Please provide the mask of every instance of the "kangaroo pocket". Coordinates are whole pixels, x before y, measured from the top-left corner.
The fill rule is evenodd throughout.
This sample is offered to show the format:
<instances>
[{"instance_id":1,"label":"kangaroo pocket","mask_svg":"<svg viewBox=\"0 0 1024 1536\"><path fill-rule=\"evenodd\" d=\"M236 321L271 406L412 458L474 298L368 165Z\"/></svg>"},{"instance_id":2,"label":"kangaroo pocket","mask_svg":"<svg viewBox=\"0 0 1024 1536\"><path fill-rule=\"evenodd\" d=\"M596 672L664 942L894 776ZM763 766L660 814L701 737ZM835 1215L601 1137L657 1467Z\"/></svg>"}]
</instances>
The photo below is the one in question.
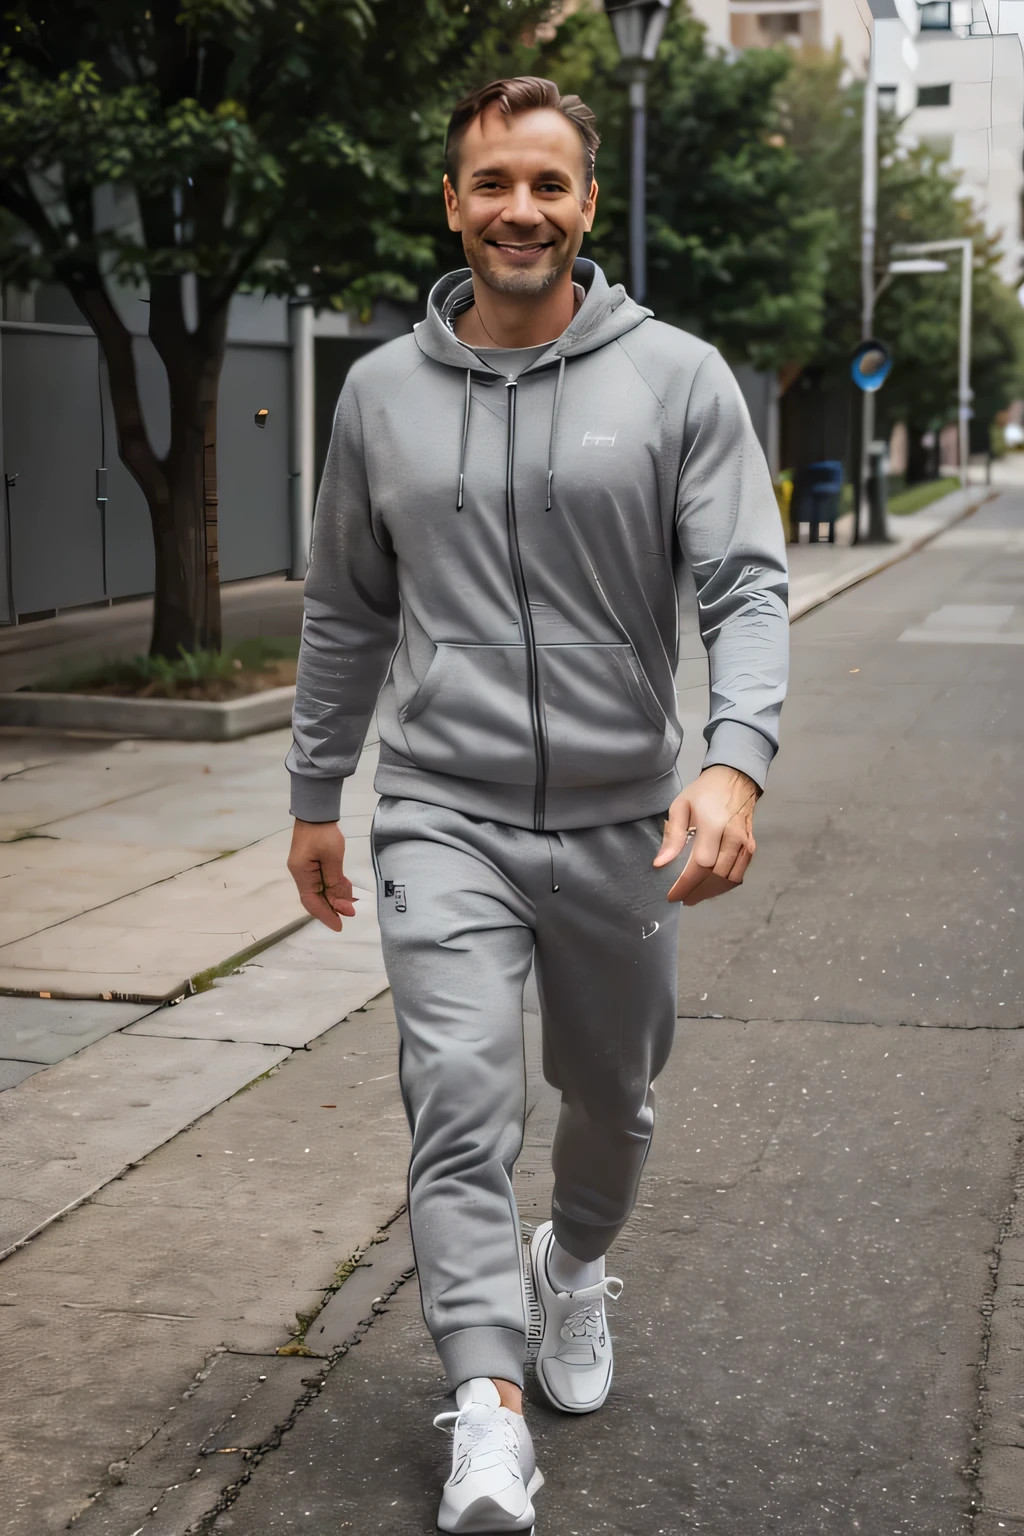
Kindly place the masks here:
<instances>
[{"instance_id":1,"label":"kangaroo pocket","mask_svg":"<svg viewBox=\"0 0 1024 1536\"><path fill-rule=\"evenodd\" d=\"M536 777L536 756L527 684L526 654L524 646L442 644L438 645L422 684L398 711L408 757L422 769L455 776L512 784L534 784Z\"/></svg>"},{"instance_id":2,"label":"kangaroo pocket","mask_svg":"<svg viewBox=\"0 0 1024 1536\"><path fill-rule=\"evenodd\" d=\"M682 739L657 699L631 647L625 644L571 644L542 647L537 652L545 716L548 751L548 785L553 788L584 788L658 777L672 770Z\"/></svg>"},{"instance_id":3,"label":"kangaroo pocket","mask_svg":"<svg viewBox=\"0 0 1024 1536\"><path fill-rule=\"evenodd\" d=\"M536 656L547 742L548 786L563 789L594 787L663 776L672 769L680 744L680 733L665 715L630 645L581 643L537 647ZM491 782L528 785L536 783L537 760L528 687L525 646L439 644L422 683L397 711L405 745L393 744L422 770Z\"/></svg>"}]
</instances>

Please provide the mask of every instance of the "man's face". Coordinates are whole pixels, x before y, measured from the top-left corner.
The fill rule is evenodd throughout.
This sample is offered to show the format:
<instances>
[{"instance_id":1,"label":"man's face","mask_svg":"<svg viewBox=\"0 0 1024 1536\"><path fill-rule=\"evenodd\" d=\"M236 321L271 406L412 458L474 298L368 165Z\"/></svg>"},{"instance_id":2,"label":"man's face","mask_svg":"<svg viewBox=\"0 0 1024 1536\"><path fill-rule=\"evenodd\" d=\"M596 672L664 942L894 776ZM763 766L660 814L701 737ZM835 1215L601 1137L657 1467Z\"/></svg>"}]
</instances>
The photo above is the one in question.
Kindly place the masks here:
<instances>
[{"instance_id":1,"label":"man's face","mask_svg":"<svg viewBox=\"0 0 1024 1536\"><path fill-rule=\"evenodd\" d=\"M598 188L596 182L584 183L584 148L579 132L563 114L547 107L507 116L493 104L467 126L458 149L457 188L445 176L444 187L449 227L462 235L466 259L475 276L496 292L527 295L544 293L575 261L585 233L592 228Z\"/></svg>"}]
</instances>

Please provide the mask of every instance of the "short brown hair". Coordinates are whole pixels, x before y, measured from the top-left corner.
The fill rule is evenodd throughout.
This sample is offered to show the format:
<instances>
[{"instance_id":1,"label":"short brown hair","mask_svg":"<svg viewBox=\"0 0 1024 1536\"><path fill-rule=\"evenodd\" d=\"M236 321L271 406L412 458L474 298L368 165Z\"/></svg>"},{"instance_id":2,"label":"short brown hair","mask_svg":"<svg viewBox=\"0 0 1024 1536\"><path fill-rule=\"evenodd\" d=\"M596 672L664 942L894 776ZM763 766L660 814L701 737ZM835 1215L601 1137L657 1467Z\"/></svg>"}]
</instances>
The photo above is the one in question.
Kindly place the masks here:
<instances>
[{"instance_id":1,"label":"short brown hair","mask_svg":"<svg viewBox=\"0 0 1024 1536\"><path fill-rule=\"evenodd\" d=\"M457 103L449 122L445 148L445 171L454 186L457 177L459 144L467 126L492 104L497 105L504 115L511 116L531 110L547 108L561 112L578 131L583 145L585 182L588 190L593 177L596 153L600 143L594 112L575 94L562 95L555 82L539 77L524 76L493 81L469 93Z\"/></svg>"}]
</instances>

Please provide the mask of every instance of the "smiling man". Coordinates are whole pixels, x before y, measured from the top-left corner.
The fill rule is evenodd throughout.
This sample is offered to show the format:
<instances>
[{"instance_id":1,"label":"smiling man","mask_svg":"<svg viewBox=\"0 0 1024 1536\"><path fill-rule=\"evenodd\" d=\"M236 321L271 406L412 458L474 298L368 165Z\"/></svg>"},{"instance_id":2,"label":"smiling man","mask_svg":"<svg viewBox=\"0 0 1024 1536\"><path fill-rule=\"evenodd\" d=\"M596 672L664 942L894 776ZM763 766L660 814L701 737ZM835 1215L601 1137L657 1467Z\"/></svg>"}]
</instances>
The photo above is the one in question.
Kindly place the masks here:
<instances>
[{"instance_id":1,"label":"smiling man","mask_svg":"<svg viewBox=\"0 0 1024 1536\"><path fill-rule=\"evenodd\" d=\"M545 1074L562 1096L554 1145L552 1218L532 1233L529 1262L541 1324L536 1378L548 1402L568 1414L588 1414L604 1404L613 1372L604 1301L622 1291L603 1259L631 1212L655 1123L652 1083L667 1061L675 1025L678 908L739 886L754 850L751 815L775 749L788 655L785 544L767 469L733 376L711 345L655 320L578 253L596 213L594 114L547 79L494 81L458 105L449 124L444 198L469 266L439 281L417 329L356 363L343 388L317 508L289 763L296 825L289 864L307 910L334 930L355 911L338 820L343 780L354 771L375 704L381 741L373 835L383 947L400 1029L400 1084L412 1134L408 1203L425 1318L457 1399L435 1422L454 1431L453 1461L437 1521L444 1532L532 1531L539 1474L521 1407L526 1330L519 1224L511 1181L525 1123L522 988L533 963L542 1006ZM698 780L683 789L675 767L681 740L674 689L680 584L687 569L695 582L712 683L706 757Z\"/></svg>"}]
</instances>

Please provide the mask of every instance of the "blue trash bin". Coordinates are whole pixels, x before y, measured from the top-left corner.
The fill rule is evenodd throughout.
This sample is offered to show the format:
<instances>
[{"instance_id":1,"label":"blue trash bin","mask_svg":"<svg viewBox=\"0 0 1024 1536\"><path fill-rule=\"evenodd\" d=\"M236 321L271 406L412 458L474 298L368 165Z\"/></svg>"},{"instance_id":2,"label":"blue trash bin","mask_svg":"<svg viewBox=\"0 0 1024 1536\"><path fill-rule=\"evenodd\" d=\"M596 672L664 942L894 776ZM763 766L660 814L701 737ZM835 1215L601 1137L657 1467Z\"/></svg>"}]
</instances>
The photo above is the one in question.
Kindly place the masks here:
<instances>
[{"instance_id":1,"label":"blue trash bin","mask_svg":"<svg viewBox=\"0 0 1024 1536\"><path fill-rule=\"evenodd\" d=\"M835 522L840 514L843 468L841 461L823 460L806 466L797 474L794 495L795 508L790 519L798 532L800 523L809 524L809 542L819 542L819 527L824 522L828 527L828 542L835 543Z\"/></svg>"}]
</instances>

